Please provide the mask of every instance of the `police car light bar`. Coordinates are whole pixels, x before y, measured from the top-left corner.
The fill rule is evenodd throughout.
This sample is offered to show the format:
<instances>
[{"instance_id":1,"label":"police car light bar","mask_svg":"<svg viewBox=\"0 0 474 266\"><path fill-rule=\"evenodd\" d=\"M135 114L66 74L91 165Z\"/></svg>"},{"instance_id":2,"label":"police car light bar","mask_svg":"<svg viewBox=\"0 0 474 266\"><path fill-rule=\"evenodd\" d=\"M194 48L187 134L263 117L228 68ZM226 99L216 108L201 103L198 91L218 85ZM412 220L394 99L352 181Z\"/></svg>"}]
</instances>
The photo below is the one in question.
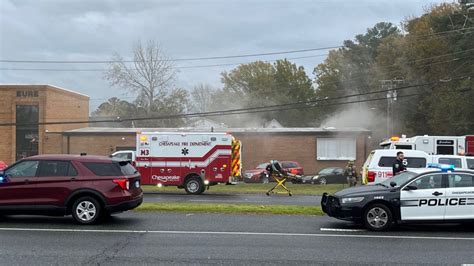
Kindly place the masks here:
<instances>
[{"instance_id":1,"label":"police car light bar","mask_svg":"<svg viewBox=\"0 0 474 266\"><path fill-rule=\"evenodd\" d=\"M444 164L433 163L429 163L428 166L428 168L437 168L443 171L444 172L452 171L456 168L455 167L454 165Z\"/></svg>"}]
</instances>

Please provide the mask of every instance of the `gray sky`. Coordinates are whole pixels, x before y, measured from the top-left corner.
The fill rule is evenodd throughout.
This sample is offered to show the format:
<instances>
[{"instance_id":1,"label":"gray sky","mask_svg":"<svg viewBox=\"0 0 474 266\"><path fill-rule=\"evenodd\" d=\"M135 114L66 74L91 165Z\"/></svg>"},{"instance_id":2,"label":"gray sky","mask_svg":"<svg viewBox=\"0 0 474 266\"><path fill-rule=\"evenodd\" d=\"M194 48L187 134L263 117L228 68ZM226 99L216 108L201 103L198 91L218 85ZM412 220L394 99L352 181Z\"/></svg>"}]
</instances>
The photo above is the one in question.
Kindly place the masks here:
<instances>
[{"instance_id":1,"label":"gray sky","mask_svg":"<svg viewBox=\"0 0 474 266\"><path fill-rule=\"evenodd\" d=\"M383 21L399 24L404 19L422 14L424 8L434 3L453 1L429 0L316 0L285 1L279 0L241 1L204 0L198 1L115 0L0 0L0 59L27 60L109 60L114 51L126 58L130 57L134 43L151 39L159 41L167 53L174 58L188 58L274 52L342 45L344 39L351 39L376 23ZM25 84L52 84L86 94L91 97L91 111L108 97L117 96L128 99L123 90L111 88L103 78L103 72L63 71L36 71L0 70L0 83ZM206 83L220 87L220 73L236 66L221 66L209 68L191 68L179 69L176 85L188 89L200 83ZM326 54L328 51L315 51L288 55L186 62L179 62L175 66L187 66L251 62L258 59L267 60ZM32 68L103 69L106 65L96 64L34 64L0 63L0 68ZM299 65L303 65L311 78L313 68L326 57L322 56L310 58L291 60Z\"/></svg>"}]
</instances>

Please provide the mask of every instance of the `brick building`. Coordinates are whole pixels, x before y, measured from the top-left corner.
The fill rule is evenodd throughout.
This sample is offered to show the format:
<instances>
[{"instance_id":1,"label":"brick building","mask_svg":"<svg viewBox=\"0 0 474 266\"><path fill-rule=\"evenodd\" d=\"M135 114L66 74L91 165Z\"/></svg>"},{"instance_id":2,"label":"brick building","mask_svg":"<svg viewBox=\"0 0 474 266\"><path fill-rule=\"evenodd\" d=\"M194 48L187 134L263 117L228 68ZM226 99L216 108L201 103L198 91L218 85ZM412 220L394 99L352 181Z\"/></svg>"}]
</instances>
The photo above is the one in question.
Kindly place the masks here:
<instances>
[{"instance_id":1,"label":"brick building","mask_svg":"<svg viewBox=\"0 0 474 266\"><path fill-rule=\"evenodd\" d=\"M9 164L23 157L38 154L77 154L84 152L89 154L108 155L118 150L135 149L135 135L137 131L159 131L163 132L186 131L208 132L210 128L206 127L200 127L180 129L148 129L97 127L87 127L88 123L79 123L89 120L89 97L72 91L49 85L0 85L0 97L2 101L0 108L0 160ZM296 161L302 164L307 174L312 174L324 167L337 166L344 166L348 160L355 160L357 166L361 166L367 156L367 151L369 131L361 128L227 128L220 127L213 131L231 132L234 136L242 141L243 170L253 168L260 163L271 159ZM56 124L41 124L46 122L59 122ZM72 121L76 123L60 123Z\"/></svg>"},{"instance_id":2,"label":"brick building","mask_svg":"<svg viewBox=\"0 0 474 266\"><path fill-rule=\"evenodd\" d=\"M89 97L72 91L49 85L0 85L0 98L3 102L0 106L0 160L7 162L9 164L23 157L44 153L60 153L61 151L62 132L64 131L87 126L87 123L77 124L61 124L41 125L41 123L48 122L77 121L87 121L89 114ZM55 134L46 134L49 132L58 132Z\"/></svg>"},{"instance_id":3,"label":"brick building","mask_svg":"<svg viewBox=\"0 0 474 266\"><path fill-rule=\"evenodd\" d=\"M357 167L361 166L365 160L370 131L360 128L245 128L230 128L228 129L216 129L215 132L230 132L237 138L242 141L242 148L243 170L253 168L260 163L268 161L272 159L297 161L302 164L307 174L312 174L325 167L338 166L345 166L348 160L355 160ZM170 132L180 131L206 132L206 129L166 129L110 128L88 127L67 131L63 133L62 149L64 153L78 154L82 152L93 154L107 155L119 150L135 149L135 132L152 131Z\"/></svg>"}]
</instances>

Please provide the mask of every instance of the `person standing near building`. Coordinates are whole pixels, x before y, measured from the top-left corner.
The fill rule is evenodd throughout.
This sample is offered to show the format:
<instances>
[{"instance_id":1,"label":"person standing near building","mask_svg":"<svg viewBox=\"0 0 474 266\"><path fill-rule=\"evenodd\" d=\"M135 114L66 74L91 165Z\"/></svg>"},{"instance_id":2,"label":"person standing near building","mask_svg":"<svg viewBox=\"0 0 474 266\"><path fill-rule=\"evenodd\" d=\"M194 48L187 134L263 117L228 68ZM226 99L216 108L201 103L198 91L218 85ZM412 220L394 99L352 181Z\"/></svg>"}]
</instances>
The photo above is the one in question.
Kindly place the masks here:
<instances>
[{"instance_id":1,"label":"person standing near building","mask_svg":"<svg viewBox=\"0 0 474 266\"><path fill-rule=\"evenodd\" d=\"M347 166L344 172L344 176L346 177L347 182L350 187L353 186L355 186L357 182L357 173L356 168L353 161L349 161Z\"/></svg>"},{"instance_id":2,"label":"person standing near building","mask_svg":"<svg viewBox=\"0 0 474 266\"><path fill-rule=\"evenodd\" d=\"M393 171L393 176L397 175L398 174L407 170L405 165L404 162L404 156L403 152L399 151L398 153L397 151L397 157L392 167Z\"/></svg>"}]
</instances>

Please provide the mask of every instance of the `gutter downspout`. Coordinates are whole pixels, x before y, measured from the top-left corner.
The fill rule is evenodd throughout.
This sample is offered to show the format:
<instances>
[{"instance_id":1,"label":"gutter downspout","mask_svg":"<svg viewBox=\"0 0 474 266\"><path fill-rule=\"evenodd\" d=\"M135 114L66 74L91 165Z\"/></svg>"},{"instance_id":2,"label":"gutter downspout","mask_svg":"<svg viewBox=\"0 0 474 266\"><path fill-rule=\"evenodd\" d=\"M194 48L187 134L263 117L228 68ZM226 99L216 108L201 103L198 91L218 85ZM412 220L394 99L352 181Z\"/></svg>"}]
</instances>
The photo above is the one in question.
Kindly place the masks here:
<instances>
[{"instance_id":1,"label":"gutter downspout","mask_svg":"<svg viewBox=\"0 0 474 266\"><path fill-rule=\"evenodd\" d=\"M70 154L70 135L67 135L67 154Z\"/></svg>"}]
</instances>

